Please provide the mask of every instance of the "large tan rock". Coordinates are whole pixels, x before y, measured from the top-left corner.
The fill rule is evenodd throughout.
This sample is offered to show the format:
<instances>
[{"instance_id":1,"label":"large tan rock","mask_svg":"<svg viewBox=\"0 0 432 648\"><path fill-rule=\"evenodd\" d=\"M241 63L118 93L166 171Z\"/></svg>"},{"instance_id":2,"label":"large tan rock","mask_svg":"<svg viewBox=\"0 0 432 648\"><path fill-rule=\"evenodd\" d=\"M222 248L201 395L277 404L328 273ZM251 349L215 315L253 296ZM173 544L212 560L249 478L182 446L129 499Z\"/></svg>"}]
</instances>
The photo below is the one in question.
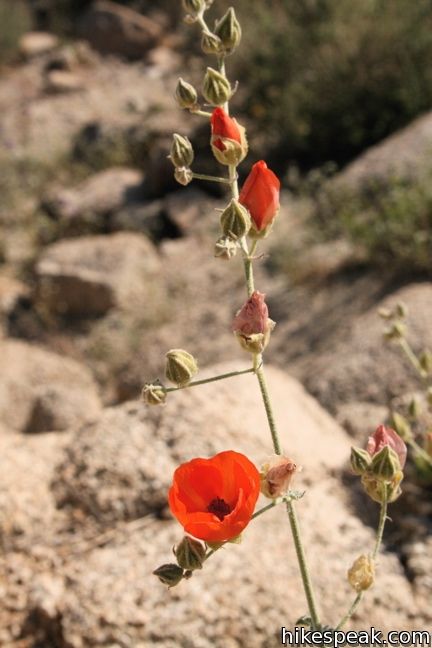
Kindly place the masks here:
<instances>
[{"instance_id":1,"label":"large tan rock","mask_svg":"<svg viewBox=\"0 0 432 648\"><path fill-rule=\"evenodd\" d=\"M247 375L169 395L166 407L147 409L132 403L107 410L99 423L85 428L69 441L53 487L57 497L62 490L66 501L101 522L132 518L129 524L117 526L117 530L73 550L54 574L68 587L46 576L28 579L28 620L45 619L37 628L45 641L56 628L65 644L74 648L110 644L142 647L157 644L170 648L193 646L225 648L247 645L255 648L280 645L280 626L291 628L298 617L307 611L284 507L266 514L247 527L242 545L228 547L216 554L193 578L168 592L150 573L157 565L171 560L171 548L182 536L180 525L149 516L139 520L133 519L146 510L161 516L161 505L171 481L173 466L194 456L207 456L230 447L245 453L258 464L271 450L270 438L255 378ZM297 506L324 623L336 624L354 597L346 581L346 570L359 554L373 549L373 532L354 516L339 475L350 450L345 434L296 381L277 369L266 369L275 405L275 414L287 453L305 466L294 486L307 491ZM426 620L396 557L383 552L379 560L377 583L350 625L363 629L373 625L381 630L423 628ZM232 364L223 364L203 372L203 376L234 369ZM47 596L34 596L35 583Z\"/></svg>"},{"instance_id":2,"label":"large tan rock","mask_svg":"<svg viewBox=\"0 0 432 648\"><path fill-rule=\"evenodd\" d=\"M53 190L44 200L44 206L66 231L74 226L78 227L84 224L93 224L95 229L103 229L107 216L123 207L128 203L140 199L143 180L143 175L140 171L131 168L113 167L92 176L74 188L62 188Z\"/></svg>"},{"instance_id":3,"label":"large tan rock","mask_svg":"<svg viewBox=\"0 0 432 648\"><path fill-rule=\"evenodd\" d=\"M26 59L30 59L34 57L46 54L57 48L59 45L59 41L58 37L51 33L34 31L25 33L20 39L18 45L21 55Z\"/></svg>"},{"instance_id":4,"label":"large tan rock","mask_svg":"<svg viewBox=\"0 0 432 648\"><path fill-rule=\"evenodd\" d=\"M161 263L154 248L147 238L139 234L119 233L107 236L92 236L58 242L46 248L36 266L37 284L37 300L41 307L60 314L66 314L77 317L91 317L103 315L112 307L135 308L151 308L152 301L158 301L164 297L162 280L160 276Z\"/></svg>"},{"instance_id":5,"label":"large tan rock","mask_svg":"<svg viewBox=\"0 0 432 648\"><path fill-rule=\"evenodd\" d=\"M162 33L161 27L151 19L117 3L106 0L96 0L81 22L81 36L89 41L94 48L104 53L110 53L119 54L131 58L140 58L156 45L161 37Z\"/></svg>"},{"instance_id":6,"label":"large tan rock","mask_svg":"<svg viewBox=\"0 0 432 648\"><path fill-rule=\"evenodd\" d=\"M80 425L84 421L94 418L99 414L101 406L97 387L89 370L78 362L24 342L6 339L0 341L1 370L0 375L0 421L9 428L16 431L37 432L52 430L62 430Z\"/></svg>"}]
</instances>

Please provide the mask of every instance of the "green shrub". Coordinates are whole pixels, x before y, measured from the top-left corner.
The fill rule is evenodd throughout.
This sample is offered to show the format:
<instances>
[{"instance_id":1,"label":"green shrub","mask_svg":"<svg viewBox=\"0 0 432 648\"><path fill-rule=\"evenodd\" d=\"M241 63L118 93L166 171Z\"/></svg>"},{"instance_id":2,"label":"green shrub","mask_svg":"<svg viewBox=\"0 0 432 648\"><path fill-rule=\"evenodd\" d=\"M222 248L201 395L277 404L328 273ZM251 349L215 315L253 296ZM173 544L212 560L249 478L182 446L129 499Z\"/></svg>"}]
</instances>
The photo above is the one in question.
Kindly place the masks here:
<instances>
[{"instance_id":1,"label":"green shrub","mask_svg":"<svg viewBox=\"0 0 432 648\"><path fill-rule=\"evenodd\" d=\"M8 63L16 56L18 43L20 36L31 28L31 18L27 7L24 2L20 2L20 0L0 0L0 63Z\"/></svg>"},{"instance_id":2,"label":"green shrub","mask_svg":"<svg viewBox=\"0 0 432 648\"><path fill-rule=\"evenodd\" d=\"M343 189L339 187L324 188L315 195L315 223L321 233L328 238L344 236L360 247L364 253L366 261L372 266L405 276L419 273L432 276L432 168L419 177L410 179L395 178L384 181L369 182L359 190Z\"/></svg>"},{"instance_id":3,"label":"green shrub","mask_svg":"<svg viewBox=\"0 0 432 648\"><path fill-rule=\"evenodd\" d=\"M239 54L241 59L237 74L245 91L244 105L261 137L275 152L282 166L293 160L309 169L329 160L344 164L364 149L410 121L413 117L432 106L432 3L428 0L271 0L239 0L235 5L244 29L244 40Z\"/></svg>"}]
</instances>

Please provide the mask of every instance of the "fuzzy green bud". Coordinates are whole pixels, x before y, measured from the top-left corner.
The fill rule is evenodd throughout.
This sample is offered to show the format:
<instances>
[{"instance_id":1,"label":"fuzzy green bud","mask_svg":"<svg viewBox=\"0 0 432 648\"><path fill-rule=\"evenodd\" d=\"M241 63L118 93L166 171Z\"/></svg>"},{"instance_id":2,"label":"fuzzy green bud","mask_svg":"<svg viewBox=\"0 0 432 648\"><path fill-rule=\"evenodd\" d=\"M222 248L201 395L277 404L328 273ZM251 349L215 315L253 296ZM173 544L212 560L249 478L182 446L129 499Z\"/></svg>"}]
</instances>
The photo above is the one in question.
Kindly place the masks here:
<instances>
[{"instance_id":1,"label":"fuzzy green bud","mask_svg":"<svg viewBox=\"0 0 432 648\"><path fill-rule=\"evenodd\" d=\"M421 368L426 376L432 374L432 354L430 350L426 349L420 354L419 361Z\"/></svg>"},{"instance_id":2,"label":"fuzzy green bud","mask_svg":"<svg viewBox=\"0 0 432 648\"><path fill-rule=\"evenodd\" d=\"M207 54L219 54L223 48L222 43L219 37L214 34L207 32L203 32L201 42L201 47L203 52Z\"/></svg>"},{"instance_id":3,"label":"fuzzy green bud","mask_svg":"<svg viewBox=\"0 0 432 648\"><path fill-rule=\"evenodd\" d=\"M178 546L175 548L174 552L179 565L184 569L192 571L196 569L201 569L205 557L206 551L205 545L201 542L192 538L185 536Z\"/></svg>"},{"instance_id":4,"label":"fuzzy green bud","mask_svg":"<svg viewBox=\"0 0 432 648\"><path fill-rule=\"evenodd\" d=\"M402 439L404 441L409 441L413 439L413 436L410 424L409 423L406 418L397 412L393 412L391 416L391 422L394 429Z\"/></svg>"},{"instance_id":5,"label":"fuzzy green bud","mask_svg":"<svg viewBox=\"0 0 432 648\"><path fill-rule=\"evenodd\" d=\"M166 368L165 372L166 378L178 386L186 386L198 372L198 367L195 358L188 352L182 349L172 349L166 353Z\"/></svg>"},{"instance_id":6,"label":"fuzzy green bud","mask_svg":"<svg viewBox=\"0 0 432 648\"><path fill-rule=\"evenodd\" d=\"M242 34L240 24L237 19L233 8L231 7L217 23L215 28L215 32L222 42L224 48L227 53L231 53L240 43Z\"/></svg>"},{"instance_id":7,"label":"fuzzy green bud","mask_svg":"<svg viewBox=\"0 0 432 648\"><path fill-rule=\"evenodd\" d=\"M420 401L418 397L413 396L410 401L408 407L408 412L411 419L416 420L418 419L422 412L422 406Z\"/></svg>"},{"instance_id":8,"label":"fuzzy green bud","mask_svg":"<svg viewBox=\"0 0 432 648\"><path fill-rule=\"evenodd\" d=\"M203 84L203 95L208 103L215 106L220 106L226 103L230 98L232 94L231 86L227 78L222 74L212 68L208 67L206 72Z\"/></svg>"},{"instance_id":9,"label":"fuzzy green bud","mask_svg":"<svg viewBox=\"0 0 432 648\"><path fill-rule=\"evenodd\" d=\"M405 337L407 328L405 324L399 321L397 321L387 328L386 328L384 332L384 336L387 340L392 341L397 341L402 339Z\"/></svg>"},{"instance_id":10,"label":"fuzzy green bud","mask_svg":"<svg viewBox=\"0 0 432 648\"><path fill-rule=\"evenodd\" d=\"M178 134L174 134L169 158L170 158L175 167L184 167L188 168L192 164L194 157L194 153L193 148L189 139Z\"/></svg>"},{"instance_id":11,"label":"fuzzy green bud","mask_svg":"<svg viewBox=\"0 0 432 648\"><path fill-rule=\"evenodd\" d=\"M205 5L204 0L182 0L182 2L184 10L192 15L196 15L198 14L204 9Z\"/></svg>"},{"instance_id":12,"label":"fuzzy green bud","mask_svg":"<svg viewBox=\"0 0 432 648\"><path fill-rule=\"evenodd\" d=\"M236 240L245 236L249 232L251 225L251 218L248 210L233 198L221 215L220 221L223 234L227 237Z\"/></svg>"},{"instance_id":13,"label":"fuzzy green bud","mask_svg":"<svg viewBox=\"0 0 432 648\"><path fill-rule=\"evenodd\" d=\"M374 455L371 462L370 471L372 475L383 481L392 481L397 473L401 472L401 466L399 458L395 451L386 444L379 452Z\"/></svg>"},{"instance_id":14,"label":"fuzzy green bud","mask_svg":"<svg viewBox=\"0 0 432 648\"><path fill-rule=\"evenodd\" d=\"M173 563L169 564L164 564L159 567L153 571L153 574L158 577L161 582L166 585L170 588L175 586L182 580L183 576L183 569L177 565Z\"/></svg>"},{"instance_id":15,"label":"fuzzy green bud","mask_svg":"<svg viewBox=\"0 0 432 648\"><path fill-rule=\"evenodd\" d=\"M237 242L228 236L221 236L216 242L214 252L214 256L221 259L228 260L232 258L236 255L238 250L238 246Z\"/></svg>"},{"instance_id":16,"label":"fuzzy green bud","mask_svg":"<svg viewBox=\"0 0 432 648\"><path fill-rule=\"evenodd\" d=\"M365 450L357 447L352 447L350 461L352 470L355 474L360 476L364 474L369 468L371 463L371 457L369 453Z\"/></svg>"},{"instance_id":17,"label":"fuzzy green bud","mask_svg":"<svg viewBox=\"0 0 432 648\"><path fill-rule=\"evenodd\" d=\"M400 487L400 484L403 478L403 474L400 470L391 482L387 482L377 478L367 472L362 476L361 481L364 489L371 499L379 503L383 503L386 501L390 503L396 500L401 495L402 491Z\"/></svg>"},{"instance_id":18,"label":"fuzzy green bud","mask_svg":"<svg viewBox=\"0 0 432 648\"><path fill-rule=\"evenodd\" d=\"M197 105L198 98L197 93L194 87L190 84L186 82L181 78L179 78L176 88L175 93L175 97L178 104L180 108L184 109L188 109L193 108Z\"/></svg>"},{"instance_id":19,"label":"fuzzy green bud","mask_svg":"<svg viewBox=\"0 0 432 648\"><path fill-rule=\"evenodd\" d=\"M396 305L395 310L395 316L402 319L406 318L408 314L408 309L406 305L402 302L398 302Z\"/></svg>"},{"instance_id":20,"label":"fuzzy green bud","mask_svg":"<svg viewBox=\"0 0 432 648\"><path fill-rule=\"evenodd\" d=\"M174 173L175 180L181 185L186 186L193 180L193 173L190 168L186 167L176 167Z\"/></svg>"},{"instance_id":21,"label":"fuzzy green bud","mask_svg":"<svg viewBox=\"0 0 432 648\"><path fill-rule=\"evenodd\" d=\"M166 399L166 390L161 384L157 383L150 384L149 383L144 385L141 395L143 401L148 405L160 405L165 403Z\"/></svg>"}]
</instances>

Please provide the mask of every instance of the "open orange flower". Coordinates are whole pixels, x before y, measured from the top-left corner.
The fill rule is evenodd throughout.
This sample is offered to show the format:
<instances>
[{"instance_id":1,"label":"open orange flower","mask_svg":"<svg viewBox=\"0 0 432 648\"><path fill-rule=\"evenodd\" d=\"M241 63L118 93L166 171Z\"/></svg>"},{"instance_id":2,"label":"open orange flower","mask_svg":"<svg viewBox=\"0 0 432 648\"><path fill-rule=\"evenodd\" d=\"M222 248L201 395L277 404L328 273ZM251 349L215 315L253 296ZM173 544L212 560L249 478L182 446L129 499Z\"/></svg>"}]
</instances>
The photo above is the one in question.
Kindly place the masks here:
<instances>
[{"instance_id":1,"label":"open orange flower","mask_svg":"<svg viewBox=\"0 0 432 648\"><path fill-rule=\"evenodd\" d=\"M173 484L169 492L169 503L171 511L183 527L187 533L202 540L212 542L223 542L238 536L248 524L251 519L260 490L260 476L257 469L245 455L232 451L224 451L208 459L196 458L179 466L174 473Z\"/></svg>"}]
</instances>

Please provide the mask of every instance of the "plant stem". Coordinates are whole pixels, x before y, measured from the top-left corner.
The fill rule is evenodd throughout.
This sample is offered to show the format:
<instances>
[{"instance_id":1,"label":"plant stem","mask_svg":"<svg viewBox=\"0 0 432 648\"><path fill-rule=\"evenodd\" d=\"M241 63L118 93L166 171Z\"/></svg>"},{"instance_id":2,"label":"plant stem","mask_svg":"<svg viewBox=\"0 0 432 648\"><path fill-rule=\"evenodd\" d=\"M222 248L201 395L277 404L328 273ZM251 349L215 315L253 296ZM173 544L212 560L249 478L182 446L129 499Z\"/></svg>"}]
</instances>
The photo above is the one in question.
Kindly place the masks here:
<instances>
[{"instance_id":1,"label":"plant stem","mask_svg":"<svg viewBox=\"0 0 432 648\"><path fill-rule=\"evenodd\" d=\"M372 555L372 559L375 560L380 549L387 517L387 500L385 500L381 505L380 516L374 549ZM364 595L364 591L360 591L356 596L348 611L338 624L336 630L341 629L352 616L358 607Z\"/></svg>"},{"instance_id":2,"label":"plant stem","mask_svg":"<svg viewBox=\"0 0 432 648\"><path fill-rule=\"evenodd\" d=\"M320 624L311 581L304 551L299 527L293 503L290 500L287 504L287 510L293 539L295 546L305 593L308 604L310 614L314 628L318 628ZM262 356L257 354L254 358L254 369L257 376L266 413L275 452L281 455L281 445L278 434L270 397L262 364ZM249 298L254 291L254 280L252 256L249 252L247 240L244 236L239 243L243 252L243 260L248 294ZM232 198L238 200L239 192L236 165L229 165L229 174ZM218 71L226 77L225 58L222 54L218 59ZM224 111L229 115L229 101L224 104ZM255 242L251 248L255 251L256 246ZM205 21L202 28L207 29Z\"/></svg>"},{"instance_id":3,"label":"plant stem","mask_svg":"<svg viewBox=\"0 0 432 648\"><path fill-rule=\"evenodd\" d=\"M432 457L413 439L407 441L408 445L412 447L414 450L421 458L432 466Z\"/></svg>"},{"instance_id":4,"label":"plant stem","mask_svg":"<svg viewBox=\"0 0 432 648\"><path fill-rule=\"evenodd\" d=\"M191 382L183 386L163 388L166 393L189 388L229 378L249 373L255 373L255 368L253 367L245 370L235 371L219 375L206 379Z\"/></svg>"},{"instance_id":5,"label":"plant stem","mask_svg":"<svg viewBox=\"0 0 432 648\"><path fill-rule=\"evenodd\" d=\"M411 364L417 372L422 380L427 379L427 374L422 367L416 355L408 342L405 338L401 338L398 342L399 345L404 352Z\"/></svg>"},{"instance_id":6,"label":"plant stem","mask_svg":"<svg viewBox=\"0 0 432 648\"><path fill-rule=\"evenodd\" d=\"M208 118L212 117L212 113L198 109L190 109L189 112L194 115L202 116Z\"/></svg>"},{"instance_id":7,"label":"plant stem","mask_svg":"<svg viewBox=\"0 0 432 648\"><path fill-rule=\"evenodd\" d=\"M200 174L193 172L193 178L195 179L207 181L217 182L219 183L230 184L231 182L229 179L217 176L208 175L204 174Z\"/></svg>"}]
</instances>

